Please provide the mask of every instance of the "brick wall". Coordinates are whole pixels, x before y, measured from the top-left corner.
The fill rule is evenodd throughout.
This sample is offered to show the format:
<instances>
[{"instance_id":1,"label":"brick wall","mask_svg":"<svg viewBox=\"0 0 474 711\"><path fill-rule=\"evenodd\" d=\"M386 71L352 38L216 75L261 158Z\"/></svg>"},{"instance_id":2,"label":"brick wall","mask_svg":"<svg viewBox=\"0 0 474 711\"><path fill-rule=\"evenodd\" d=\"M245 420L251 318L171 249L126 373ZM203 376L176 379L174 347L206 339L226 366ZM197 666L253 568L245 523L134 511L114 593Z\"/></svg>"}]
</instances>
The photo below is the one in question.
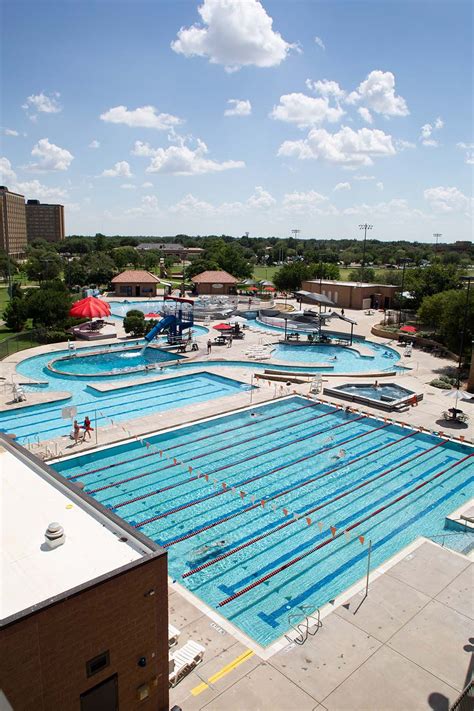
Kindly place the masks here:
<instances>
[{"instance_id":1,"label":"brick wall","mask_svg":"<svg viewBox=\"0 0 474 711\"><path fill-rule=\"evenodd\" d=\"M125 711L137 709L164 711L168 709L168 632L167 573L166 554L150 559L116 576L47 607L4 628L0 636L0 685L15 711L77 711L80 707L79 695L112 675L118 673L119 707ZM85 662L108 650L111 664L88 679ZM137 690L143 685L149 685L149 697L142 701L138 701ZM138 660L145 656L148 664L144 667L138 666ZM152 595L146 595L152 590L156 592Z\"/></svg>"}]
</instances>

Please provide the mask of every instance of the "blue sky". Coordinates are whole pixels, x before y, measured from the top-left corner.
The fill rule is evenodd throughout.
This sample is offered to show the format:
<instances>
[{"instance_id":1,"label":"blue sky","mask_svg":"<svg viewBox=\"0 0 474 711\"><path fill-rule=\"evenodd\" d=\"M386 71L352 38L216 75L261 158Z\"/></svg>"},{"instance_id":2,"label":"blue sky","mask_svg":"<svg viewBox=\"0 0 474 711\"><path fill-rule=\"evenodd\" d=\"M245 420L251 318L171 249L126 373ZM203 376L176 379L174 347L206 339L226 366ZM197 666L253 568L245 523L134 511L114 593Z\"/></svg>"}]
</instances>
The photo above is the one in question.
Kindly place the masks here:
<instances>
[{"instance_id":1,"label":"blue sky","mask_svg":"<svg viewBox=\"0 0 474 711\"><path fill-rule=\"evenodd\" d=\"M441 232L444 240L471 239L472 112L471 3L462 1L323 1L191 0L24 1L3 1L2 183L32 198L66 204L66 233L146 234L157 235L225 233L238 236L249 230L251 236L289 236L291 229L301 229L301 237L358 237L358 223L372 222L374 238L431 241L433 232Z\"/></svg>"}]
</instances>

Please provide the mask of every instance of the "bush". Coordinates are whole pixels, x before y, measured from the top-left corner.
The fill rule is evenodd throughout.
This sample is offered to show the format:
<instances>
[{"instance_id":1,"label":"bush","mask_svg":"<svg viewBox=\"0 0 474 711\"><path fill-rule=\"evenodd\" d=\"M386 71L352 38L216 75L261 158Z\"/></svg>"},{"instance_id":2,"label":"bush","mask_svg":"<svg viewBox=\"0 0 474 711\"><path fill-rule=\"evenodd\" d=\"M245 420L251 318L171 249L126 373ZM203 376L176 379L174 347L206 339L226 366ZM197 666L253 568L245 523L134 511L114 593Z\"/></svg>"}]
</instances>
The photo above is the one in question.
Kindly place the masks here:
<instances>
[{"instance_id":1,"label":"bush","mask_svg":"<svg viewBox=\"0 0 474 711\"><path fill-rule=\"evenodd\" d=\"M148 323L145 327L145 321L141 313L141 318L135 315L131 316L126 316L123 321L123 327L126 333L130 335L135 338L139 338L143 337L145 333L145 328L148 332Z\"/></svg>"},{"instance_id":2,"label":"bush","mask_svg":"<svg viewBox=\"0 0 474 711\"><path fill-rule=\"evenodd\" d=\"M10 329L16 332L22 331L26 324L28 316L26 303L20 298L14 296L8 303L3 313L3 317L5 321L5 325Z\"/></svg>"},{"instance_id":3,"label":"bush","mask_svg":"<svg viewBox=\"0 0 474 711\"><path fill-rule=\"evenodd\" d=\"M64 341L68 340L71 336L68 332L60 329L54 329L40 328L36 330L36 340L40 343L44 344L55 343Z\"/></svg>"},{"instance_id":4,"label":"bush","mask_svg":"<svg viewBox=\"0 0 474 711\"><path fill-rule=\"evenodd\" d=\"M447 375L440 375L438 379L441 381L450 385L452 385L456 384L456 378L451 377Z\"/></svg>"},{"instance_id":5,"label":"bush","mask_svg":"<svg viewBox=\"0 0 474 711\"><path fill-rule=\"evenodd\" d=\"M441 379L433 379L429 384L434 387L445 390L449 390L451 389L451 385L443 380Z\"/></svg>"},{"instance_id":6,"label":"bush","mask_svg":"<svg viewBox=\"0 0 474 711\"><path fill-rule=\"evenodd\" d=\"M126 317L136 317L144 319L144 313L141 311L137 309L131 309L126 313Z\"/></svg>"}]
</instances>

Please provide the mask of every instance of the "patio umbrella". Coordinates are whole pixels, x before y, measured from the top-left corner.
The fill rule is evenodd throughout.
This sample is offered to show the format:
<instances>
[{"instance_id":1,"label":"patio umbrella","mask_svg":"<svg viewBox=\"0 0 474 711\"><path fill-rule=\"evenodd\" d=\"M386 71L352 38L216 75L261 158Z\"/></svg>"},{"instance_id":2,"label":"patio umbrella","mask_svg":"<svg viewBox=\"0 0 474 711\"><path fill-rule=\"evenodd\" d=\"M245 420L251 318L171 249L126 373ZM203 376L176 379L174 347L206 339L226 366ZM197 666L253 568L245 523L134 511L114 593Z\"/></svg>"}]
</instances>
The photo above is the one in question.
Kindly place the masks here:
<instances>
[{"instance_id":1,"label":"patio umbrella","mask_svg":"<svg viewBox=\"0 0 474 711\"><path fill-rule=\"evenodd\" d=\"M398 329L402 332L411 333L416 333L417 331L416 327L407 325L406 325Z\"/></svg>"},{"instance_id":2,"label":"patio umbrella","mask_svg":"<svg viewBox=\"0 0 474 711\"><path fill-rule=\"evenodd\" d=\"M442 393L446 397L452 398L456 400L460 400L473 401L474 403L474 394L471 394L463 390L459 390L456 388Z\"/></svg>"},{"instance_id":3,"label":"patio umbrella","mask_svg":"<svg viewBox=\"0 0 474 711\"><path fill-rule=\"evenodd\" d=\"M233 328L229 324L221 323L217 324L212 327L216 330L221 331L231 330Z\"/></svg>"},{"instance_id":4,"label":"patio umbrella","mask_svg":"<svg viewBox=\"0 0 474 711\"><path fill-rule=\"evenodd\" d=\"M266 286L264 286L264 291L271 292L275 292L275 287L268 285Z\"/></svg>"},{"instance_id":5,"label":"patio umbrella","mask_svg":"<svg viewBox=\"0 0 474 711\"><path fill-rule=\"evenodd\" d=\"M74 304L70 310L68 315L78 318L92 318L109 316L111 312L109 304L95 297L90 296L76 302Z\"/></svg>"},{"instance_id":6,"label":"patio umbrella","mask_svg":"<svg viewBox=\"0 0 474 711\"><path fill-rule=\"evenodd\" d=\"M258 288L255 286L249 286L245 288L247 289L245 290L249 291L254 292L258 291Z\"/></svg>"},{"instance_id":7,"label":"patio umbrella","mask_svg":"<svg viewBox=\"0 0 474 711\"><path fill-rule=\"evenodd\" d=\"M145 318L161 319L161 315L159 313L151 312L144 315Z\"/></svg>"}]
</instances>

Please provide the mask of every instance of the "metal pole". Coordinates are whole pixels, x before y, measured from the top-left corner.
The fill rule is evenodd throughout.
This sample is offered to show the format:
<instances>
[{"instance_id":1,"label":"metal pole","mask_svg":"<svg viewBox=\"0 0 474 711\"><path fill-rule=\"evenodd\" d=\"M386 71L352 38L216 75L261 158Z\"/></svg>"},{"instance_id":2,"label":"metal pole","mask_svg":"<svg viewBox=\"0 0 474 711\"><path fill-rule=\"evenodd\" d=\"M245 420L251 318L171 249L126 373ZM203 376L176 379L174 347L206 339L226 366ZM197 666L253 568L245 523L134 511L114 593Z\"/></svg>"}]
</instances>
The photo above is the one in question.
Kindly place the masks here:
<instances>
[{"instance_id":1,"label":"metal pole","mask_svg":"<svg viewBox=\"0 0 474 711\"><path fill-rule=\"evenodd\" d=\"M399 312L399 325L401 325L402 313L402 303L404 288L405 275L406 261L403 261L402 278L400 297Z\"/></svg>"},{"instance_id":2,"label":"metal pole","mask_svg":"<svg viewBox=\"0 0 474 711\"><path fill-rule=\"evenodd\" d=\"M371 558L371 553L372 543L369 539L368 550L367 568L366 581L366 586L365 593L361 601L357 607L353 614L355 615L358 611L368 595L369 587L370 562Z\"/></svg>"},{"instance_id":3,"label":"metal pole","mask_svg":"<svg viewBox=\"0 0 474 711\"><path fill-rule=\"evenodd\" d=\"M95 443L98 444L98 436L97 419L97 410L95 410Z\"/></svg>"}]
</instances>

